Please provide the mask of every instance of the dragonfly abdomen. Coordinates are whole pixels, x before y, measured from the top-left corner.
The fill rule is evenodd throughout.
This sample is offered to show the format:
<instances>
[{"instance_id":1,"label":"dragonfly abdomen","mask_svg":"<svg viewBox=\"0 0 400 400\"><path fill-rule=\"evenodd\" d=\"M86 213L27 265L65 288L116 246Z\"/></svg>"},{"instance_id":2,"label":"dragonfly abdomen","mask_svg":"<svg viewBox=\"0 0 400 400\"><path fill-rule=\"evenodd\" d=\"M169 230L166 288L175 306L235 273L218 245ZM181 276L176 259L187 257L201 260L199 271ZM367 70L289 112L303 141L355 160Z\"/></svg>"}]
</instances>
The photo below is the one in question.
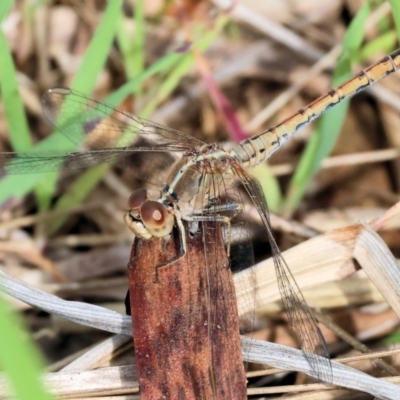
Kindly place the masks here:
<instances>
[{"instance_id":1,"label":"dragonfly abdomen","mask_svg":"<svg viewBox=\"0 0 400 400\"><path fill-rule=\"evenodd\" d=\"M241 142L231 150L231 155L240 161L244 168L251 168L259 164L268 158L287 140L300 129L307 125L319 116L344 100L349 98L396 71L400 68L400 48L378 62L362 71L352 78L327 93L275 126L260 134L252 137Z\"/></svg>"}]
</instances>

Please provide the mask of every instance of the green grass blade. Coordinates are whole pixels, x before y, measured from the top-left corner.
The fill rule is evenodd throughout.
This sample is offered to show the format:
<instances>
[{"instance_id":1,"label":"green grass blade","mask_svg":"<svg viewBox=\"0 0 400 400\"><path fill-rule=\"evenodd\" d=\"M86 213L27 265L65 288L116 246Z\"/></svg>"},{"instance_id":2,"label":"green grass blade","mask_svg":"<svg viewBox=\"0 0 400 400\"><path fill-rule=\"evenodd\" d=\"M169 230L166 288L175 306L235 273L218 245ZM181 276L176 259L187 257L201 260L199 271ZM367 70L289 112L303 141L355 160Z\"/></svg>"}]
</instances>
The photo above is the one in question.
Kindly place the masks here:
<instances>
[{"instance_id":1,"label":"green grass blade","mask_svg":"<svg viewBox=\"0 0 400 400\"><path fill-rule=\"evenodd\" d=\"M91 168L81 174L73 183L69 185L68 189L58 200L53 210L69 210L74 207L78 207L95 188L109 169L111 167L106 164L102 164ZM47 234L54 232L60 228L68 218L68 216L56 218L47 225Z\"/></svg>"},{"instance_id":2,"label":"green grass blade","mask_svg":"<svg viewBox=\"0 0 400 400\"><path fill-rule=\"evenodd\" d=\"M82 63L77 73L72 82L71 87L89 93L94 89L99 74L104 66L114 39L121 8L122 8L122 0L108 1L107 6L100 23L87 49L83 58ZM35 191L40 210L43 211L49 208L52 196L56 186L57 178L57 174L47 174ZM71 143L70 148L73 149L77 148Z\"/></svg>"},{"instance_id":3,"label":"green grass blade","mask_svg":"<svg viewBox=\"0 0 400 400\"><path fill-rule=\"evenodd\" d=\"M134 56L132 58L132 70L128 76L133 77L139 74L144 70L145 57L145 27L144 4L144 0L139 0L135 2L135 13L134 17L135 25L135 32L132 43L132 52Z\"/></svg>"},{"instance_id":4,"label":"green grass blade","mask_svg":"<svg viewBox=\"0 0 400 400\"><path fill-rule=\"evenodd\" d=\"M23 324L19 316L11 313L10 308L2 294L0 292L0 323L1 329L0 352L0 369L5 371L7 377L12 391L18 400L51 400L52 396L47 393L42 384L40 374L44 370L40 355L26 333L26 329L23 328Z\"/></svg>"},{"instance_id":5,"label":"green grass blade","mask_svg":"<svg viewBox=\"0 0 400 400\"><path fill-rule=\"evenodd\" d=\"M386 337L387 338L382 339L382 343L386 345L394 345L399 343L400 341L400 329L396 329L396 330Z\"/></svg>"},{"instance_id":6,"label":"green grass blade","mask_svg":"<svg viewBox=\"0 0 400 400\"><path fill-rule=\"evenodd\" d=\"M83 59L80 67L71 85L71 87L86 93L92 92L95 87L99 74L104 66L110 51L115 35L122 5L122 0L109 0L101 21L97 29L96 30Z\"/></svg>"},{"instance_id":7,"label":"green grass blade","mask_svg":"<svg viewBox=\"0 0 400 400\"><path fill-rule=\"evenodd\" d=\"M23 104L20 97L17 78L17 74L10 50L8 46L6 38L2 30L0 30L0 60L0 85L5 114L11 143L14 150L19 151L25 151L31 148L32 144L25 112ZM39 190L35 191L39 199L39 203L43 209L49 204L50 200L49 196L45 196L44 193L53 191L47 188L47 190L42 192ZM48 188L56 179L56 174L48 175L47 184Z\"/></svg>"},{"instance_id":8,"label":"green grass blade","mask_svg":"<svg viewBox=\"0 0 400 400\"><path fill-rule=\"evenodd\" d=\"M2 0L0 3L0 22L2 22L8 14L10 10L14 3L14 1L12 0Z\"/></svg>"},{"instance_id":9,"label":"green grass blade","mask_svg":"<svg viewBox=\"0 0 400 400\"><path fill-rule=\"evenodd\" d=\"M359 53L354 61L356 62L360 62L369 58L378 53L390 53L396 47L396 43L398 39L397 33L393 30L388 31L382 34L374 40L371 41L365 44Z\"/></svg>"},{"instance_id":10,"label":"green grass blade","mask_svg":"<svg viewBox=\"0 0 400 400\"><path fill-rule=\"evenodd\" d=\"M390 6L391 4L392 12L395 23L397 34L398 39L400 40L400 2L397 0L389 0Z\"/></svg>"},{"instance_id":11,"label":"green grass blade","mask_svg":"<svg viewBox=\"0 0 400 400\"><path fill-rule=\"evenodd\" d=\"M101 22L86 52L81 65L72 85L80 90L87 92L91 92L95 86L98 75L103 68L114 38L119 14L122 4L122 0L109 1ZM39 199L40 208L43 209L47 208L51 195L54 190L57 175L54 172L49 174L32 174L13 176L7 176L2 181L0 185L0 205L9 197L20 197L24 195L29 191L41 180L43 180L41 187L36 193ZM53 151L58 150L71 151L77 147L62 135L55 132L48 138L34 148L35 151Z\"/></svg>"},{"instance_id":12,"label":"green grass blade","mask_svg":"<svg viewBox=\"0 0 400 400\"><path fill-rule=\"evenodd\" d=\"M19 151L25 151L31 147L31 139L25 113L23 104L19 94L17 75L10 50L8 46L6 38L2 30L0 28L0 84L1 92L10 138L13 148Z\"/></svg>"},{"instance_id":13,"label":"green grass blade","mask_svg":"<svg viewBox=\"0 0 400 400\"><path fill-rule=\"evenodd\" d=\"M139 0L135 2L134 15L134 31L133 35L127 31L125 23L124 24L125 19L123 14L121 11L121 22L117 34L118 43L123 57L126 75L130 80L143 72L145 64L145 50L144 46L145 40L145 25L144 4L144 0ZM140 95L142 87L139 85L133 93L137 95Z\"/></svg>"},{"instance_id":14,"label":"green grass blade","mask_svg":"<svg viewBox=\"0 0 400 400\"><path fill-rule=\"evenodd\" d=\"M302 157L290 184L283 209L284 214L291 214L298 205L302 198L312 177L318 170L323 160L332 150L342 127L349 105L349 101L345 101L334 108L327 113L320 117L314 133ZM351 62L359 50L363 40L365 23L370 13L370 3L366 2L351 23L344 39L342 53L334 73L332 85L336 86L352 76L351 66Z\"/></svg>"},{"instance_id":15,"label":"green grass blade","mask_svg":"<svg viewBox=\"0 0 400 400\"><path fill-rule=\"evenodd\" d=\"M268 165L264 163L259 165L251 170L251 174L258 179L260 183L265 197L268 205L269 211L276 212L280 207L282 203L282 193L277 179L276 179Z\"/></svg>"}]
</instances>

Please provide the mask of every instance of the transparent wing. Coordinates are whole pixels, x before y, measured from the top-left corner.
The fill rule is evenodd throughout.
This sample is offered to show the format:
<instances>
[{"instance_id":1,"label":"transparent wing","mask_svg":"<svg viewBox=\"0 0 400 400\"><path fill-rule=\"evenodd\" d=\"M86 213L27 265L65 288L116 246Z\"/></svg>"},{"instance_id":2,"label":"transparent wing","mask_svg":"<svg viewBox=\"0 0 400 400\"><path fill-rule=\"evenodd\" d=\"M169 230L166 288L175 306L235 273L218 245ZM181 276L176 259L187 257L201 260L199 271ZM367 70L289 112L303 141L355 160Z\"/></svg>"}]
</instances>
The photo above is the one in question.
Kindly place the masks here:
<instances>
[{"instance_id":1,"label":"transparent wing","mask_svg":"<svg viewBox=\"0 0 400 400\"><path fill-rule=\"evenodd\" d=\"M205 143L197 139L178 131L146 120L115 108L105 103L91 98L80 92L64 87L55 87L47 91L42 98L43 112L47 120L72 142L77 145L84 144L95 148L110 149L114 147L128 147L139 136L151 143L156 147L170 148L174 151L183 150L200 146Z\"/></svg>"},{"instance_id":2,"label":"transparent wing","mask_svg":"<svg viewBox=\"0 0 400 400\"><path fill-rule=\"evenodd\" d=\"M274 239L272 233L267 204L259 182L254 178L242 169L237 168L236 171L252 201L257 209L266 228L269 241L271 246L280 294L285 307L289 323L293 331L297 336L300 342L304 354L311 367L320 380L328 383L332 383L332 368L328 348L321 332L289 268L280 252Z\"/></svg>"},{"instance_id":3,"label":"transparent wing","mask_svg":"<svg viewBox=\"0 0 400 400\"><path fill-rule=\"evenodd\" d=\"M138 152L152 152L156 153L163 152L171 152L171 149L160 146L140 146L129 148L116 148L107 150L93 150L81 152L64 152L60 151L50 152L4 152L0 153L0 169L5 169L5 174L25 174L55 171L62 166L66 169L73 170L85 168L104 163L113 163L121 158L120 166L131 162L125 158L133 156Z\"/></svg>"},{"instance_id":4,"label":"transparent wing","mask_svg":"<svg viewBox=\"0 0 400 400\"><path fill-rule=\"evenodd\" d=\"M145 164L150 165L151 154L157 154L158 159L160 153L178 153L191 150L205 143L183 133L145 120L114 108L106 104L90 98L76 91L62 87L56 87L48 91L42 98L43 112L47 119L61 133L77 146L82 145L91 150L64 152L60 151L30 152L23 153L9 152L0 153L0 169L6 169L6 174L18 174L44 172L57 170L62 164L66 169L78 169L90 167L102 163L113 163L117 160L139 153L145 153L150 154ZM176 158L171 156L169 164ZM121 163L127 164L127 161Z\"/></svg>"},{"instance_id":5,"label":"transparent wing","mask_svg":"<svg viewBox=\"0 0 400 400\"><path fill-rule=\"evenodd\" d=\"M242 197L237 187L237 179L231 172L221 174L220 173L210 174L204 173L200 180L199 190L192 202L193 210L191 216L206 221L213 221L214 225L203 224L203 239L206 264L206 269L215 270L212 267L218 259L217 254L212 254L209 249L215 249L214 243L218 243L218 230L222 231L225 245L225 252L229 258L229 266L232 273L241 271L241 281L235 284L237 292L235 296L240 296L240 303L235 302L235 309L231 312L240 316L240 332L247 333L254 331L255 309L255 281L254 272L250 269L254 264L254 257L250 234L244 213ZM219 295L219 301L223 301L229 291L224 288L226 284L221 274L220 278L213 280L219 284L212 289L217 291ZM218 315L221 304L209 304L211 316ZM218 229L214 228L217 223Z\"/></svg>"}]
</instances>

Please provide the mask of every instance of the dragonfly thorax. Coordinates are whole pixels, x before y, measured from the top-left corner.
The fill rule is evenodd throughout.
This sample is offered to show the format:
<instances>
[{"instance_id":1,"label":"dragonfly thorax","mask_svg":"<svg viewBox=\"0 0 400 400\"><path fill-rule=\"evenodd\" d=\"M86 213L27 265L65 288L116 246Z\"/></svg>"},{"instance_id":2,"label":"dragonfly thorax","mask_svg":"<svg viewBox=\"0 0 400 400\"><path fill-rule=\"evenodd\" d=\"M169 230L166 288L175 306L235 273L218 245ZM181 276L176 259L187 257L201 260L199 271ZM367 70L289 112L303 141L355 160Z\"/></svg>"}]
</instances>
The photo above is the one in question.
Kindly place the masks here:
<instances>
[{"instance_id":1,"label":"dragonfly thorax","mask_svg":"<svg viewBox=\"0 0 400 400\"><path fill-rule=\"evenodd\" d=\"M172 199L176 203L180 201L189 202L197 195L201 186L207 178L207 176L219 174L229 171L236 162L226 151L216 144L211 145L205 145L196 151L186 153L182 159L176 161L171 168L167 183L163 190L163 194L165 201L169 203L168 199Z\"/></svg>"},{"instance_id":2,"label":"dragonfly thorax","mask_svg":"<svg viewBox=\"0 0 400 400\"><path fill-rule=\"evenodd\" d=\"M131 194L128 201L129 209L125 216L125 221L128 227L136 236L147 240L156 237L166 237L171 233L174 223L174 216L172 211L165 205L158 201L154 201L149 199L146 189L138 189Z\"/></svg>"},{"instance_id":3,"label":"dragonfly thorax","mask_svg":"<svg viewBox=\"0 0 400 400\"><path fill-rule=\"evenodd\" d=\"M217 144L208 144L202 146L196 156L194 161L197 167L200 172L205 172L209 174L223 173L224 172L231 167L231 161L233 161L230 155L222 148Z\"/></svg>"}]
</instances>

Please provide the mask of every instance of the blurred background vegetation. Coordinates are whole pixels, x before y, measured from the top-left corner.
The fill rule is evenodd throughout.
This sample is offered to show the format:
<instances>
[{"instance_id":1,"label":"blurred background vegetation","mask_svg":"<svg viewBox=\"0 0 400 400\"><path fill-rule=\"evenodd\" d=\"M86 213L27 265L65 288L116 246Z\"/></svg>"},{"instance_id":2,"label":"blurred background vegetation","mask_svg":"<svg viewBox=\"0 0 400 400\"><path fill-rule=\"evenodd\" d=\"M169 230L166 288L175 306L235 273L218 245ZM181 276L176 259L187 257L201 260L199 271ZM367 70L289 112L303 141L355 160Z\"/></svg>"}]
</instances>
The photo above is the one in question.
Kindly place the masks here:
<instances>
[{"instance_id":1,"label":"blurred background vegetation","mask_svg":"<svg viewBox=\"0 0 400 400\"><path fill-rule=\"evenodd\" d=\"M239 0L231 8L228 1L164 0L15 1L1 0L0 7L0 151L29 151L74 150L74 145L58 132L54 133L42 114L40 96L51 86L64 85L91 95L123 110L182 131L208 142L236 142L264 130L285 118L365 66L397 48L400 29L400 7L398 1L333 0L328 2L310 1ZM65 298L91 302L122 310L126 287L125 269L132 239L122 220L129 191L144 184L121 171L112 171L105 165L88 170L60 177L58 172L4 176L0 183L1 220L0 225L0 253L2 268L12 275ZM304 129L272 158L270 165L259 166L254 172L262 184L271 210L284 217L273 216L272 221L282 250L308 238L306 232L319 232L375 217L397 201L400 182L398 150L400 76L396 75L328 113L313 126ZM61 321L21 303L15 303L41 352L49 371L57 371L74 355L105 337L105 333L89 330L87 335L78 334L83 329ZM14 376L15 388L35 387L35 374L39 369L34 350L16 351L18 335L13 332L19 324L6 324L8 314L3 304L0 318L10 330L0 349L0 366ZM400 251L398 232L396 227L383 235L395 254ZM21 365L31 366L31 382L18 383ZM252 218L254 243L263 244L266 237L258 237L259 221ZM358 319L357 309L342 310L349 318ZM257 260L267 257L261 246L255 246ZM20 398L44 398L39 385L35 397L25 397L21 390ZM392 332L381 330L373 339L380 338ZM27 353L24 362L13 355ZM164 166L156 166L153 172L155 177Z\"/></svg>"}]
</instances>

